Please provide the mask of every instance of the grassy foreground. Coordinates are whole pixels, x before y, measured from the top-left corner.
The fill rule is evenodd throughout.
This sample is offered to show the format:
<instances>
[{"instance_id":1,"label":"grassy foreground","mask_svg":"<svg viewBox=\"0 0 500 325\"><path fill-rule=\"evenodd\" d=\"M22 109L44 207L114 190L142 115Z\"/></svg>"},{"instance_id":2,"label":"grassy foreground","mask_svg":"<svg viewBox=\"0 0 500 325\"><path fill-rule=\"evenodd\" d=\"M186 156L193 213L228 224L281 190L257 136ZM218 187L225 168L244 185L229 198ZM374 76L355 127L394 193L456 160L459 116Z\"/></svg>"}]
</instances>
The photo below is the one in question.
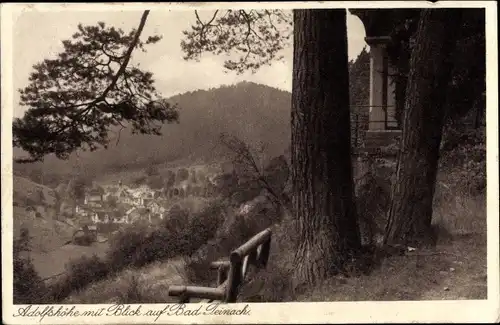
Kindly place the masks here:
<instances>
[{"instance_id":1,"label":"grassy foreground","mask_svg":"<svg viewBox=\"0 0 500 325\"><path fill-rule=\"evenodd\" d=\"M373 301L487 299L485 208L484 197L468 198L457 198L462 205L447 199L435 207L436 220L442 233L441 239L435 248L410 252L403 256L394 256L386 259L368 275L362 275L348 278L344 277L332 277L321 284L300 293L292 291L288 284L293 268L294 251L290 243L290 221L286 219L273 227L274 233L270 261L267 269L252 275L251 280L241 291L241 300L282 302L291 301ZM111 278L93 284L67 298L66 303L155 303L172 302L176 300L167 295L168 285L189 283L186 266L183 258L176 258L154 263L141 268L130 268ZM216 275L215 270L213 276L215 281Z\"/></svg>"}]
</instances>

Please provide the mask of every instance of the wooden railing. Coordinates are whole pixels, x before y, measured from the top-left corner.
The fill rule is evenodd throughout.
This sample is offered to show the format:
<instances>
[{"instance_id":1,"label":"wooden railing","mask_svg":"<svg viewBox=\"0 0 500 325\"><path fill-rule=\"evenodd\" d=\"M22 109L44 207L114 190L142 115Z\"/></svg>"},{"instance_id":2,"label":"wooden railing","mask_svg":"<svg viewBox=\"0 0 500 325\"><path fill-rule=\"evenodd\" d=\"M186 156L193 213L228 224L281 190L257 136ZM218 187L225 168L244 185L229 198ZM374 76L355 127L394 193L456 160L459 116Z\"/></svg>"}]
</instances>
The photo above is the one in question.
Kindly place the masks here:
<instances>
[{"instance_id":1,"label":"wooden railing","mask_svg":"<svg viewBox=\"0 0 500 325\"><path fill-rule=\"evenodd\" d=\"M217 288L208 287L188 286L170 286L168 292L170 296L176 296L180 298L180 303L189 303L191 298L205 299L207 302L218 301L229 303L236 302L240 288L245 279L250 265L253 265L258 268L265 268L267 264L269 257L271 238L272 233L270 227L254 236L244 244L232 252L228 260L212 262L210 266L211 269L217 269Z\"/></svg>"}]
</instances>

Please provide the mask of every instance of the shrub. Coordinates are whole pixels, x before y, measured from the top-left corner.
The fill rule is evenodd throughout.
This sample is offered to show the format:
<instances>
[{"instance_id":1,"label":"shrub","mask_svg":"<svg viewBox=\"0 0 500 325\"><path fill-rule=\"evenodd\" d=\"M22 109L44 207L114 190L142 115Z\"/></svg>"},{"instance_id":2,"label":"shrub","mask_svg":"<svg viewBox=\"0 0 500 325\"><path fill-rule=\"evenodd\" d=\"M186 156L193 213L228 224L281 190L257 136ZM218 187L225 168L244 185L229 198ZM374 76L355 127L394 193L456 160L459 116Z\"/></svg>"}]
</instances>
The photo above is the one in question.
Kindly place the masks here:
<instances>
[{"instance_id":1,"label":"shrub","mask_svg":"<svg viewBox=\"0 0 500 325\"><path fill-rule=\"evenodd\" d=\"M109 263L114 270L120 270L130 265L134 265L141 264L141 259L146 259L149 257L140 254L143 253L146 242L152 230L147 225L141 224L135 224L120 230L120 231L110 238L110 247L107 255Z\"/></svg>"},{"instance_id":2,"label":"shrub","mask_svg":"<svg viewBox=\"0 0 500 325\"><path fill-rule=\"evenodd\" d=\"M159 190L163 188L164 182L162 176L158 175L151 175L146 178L146 182L148 186L152 189L154 189Z\"/></svg>"},{"instance_id":3,"label":"shrub","mask_svg":"<svg viewBox=\"0 0 500 325\"><path fill-rule=\"evenodd\" d=\"M441 169L447 169L447 177L446 182L449 187L458 188L465 190L471 195L484 194L486 185L486 130L484 126L476 127L471 127L470 122L470 116L466 116L447 125L443 133L443 139L441 149L441 155L439 163Z\"/></svg>"},{"instance_id":4,"label":"shrub","mask_svg":"<svg viewBox=\"0 0 500 325\"><path fill-rule=\"evenodd\" d=\"M188 285L204 286L211 287L215 286L216 284L217 271L210 268L210 264L214 261L207 257L200 259L201 258L185 257L184 259L185 267L187 278Z\"/></svg>"},{"instance_id":5,"label":"shrub","mask_svg":"<svg viewBox=\"0 0 500 325\"><path fill-rule=\"evenodd\" d=\"M17 256L14 256L13 263L13 300L14 304L37 304L41 302L41 297L45 289L43 282L35 270L31 260Z\"/></svg>"},{"instance_id":6,"label":"shrub","mask_svg":"<svg viewBox=\"0 0 500 325\"><path fill-rule=\"evenodd\" d=\"M467 144L456 147L451 151L445 151L442 155L439 167L447 169L447 176L445 181L450 188L459 188L465 190L472 196L480 194L484 194L486 186L486 148L485 144L477 143L475 144Z\"/></svg>"},{"instance_id":7,"label":"shrub","mask_svg":"<svg viewBox=\"0 0 500 325\"><path fill-rule=\"evenodd\" d=\"M191 255L203 245L216 236L217 231L223 223L223 213L224 207L222 201L216 201L198 213L195 214L190 218L188 226L185 232L186 238L191 238L190 242L184 253L187 255Z\"/></svg>"},{"instance_id":8,"label":"shrub","mask_svg":"<svg viewBox=\"0 0 500 325\"><path fill-rule=\"evenodd\" d=\"M185 168L180 168L177 173L176 178L177 181L180 182L187 180L189 177L189 170Z\"/></svg>"},{"instance_id":9,"label":"shrub","mask_svg":"<svg viewBox=\"0 0 500 325\"><path fill-rule=\"evenodd\" d=\"M134 275L129 275L125 281L127 286L125 290L118 293L118 303L123 304L131 304L146 303L144 295L144 291L142 289L140 285L138 276Z\"/></svg>"},{"instance_id":10,"label":"shrub","mask_svg":"<svg viewBox=\"0 0 500 325\"><path fill-rule=\"evenodd\" d=\"M66 298L73 292L81 289L94 282L99 281L107 277L112 271L107 263L103 262L98 256L94 255L91 257L83 256L78 259L68 262L66 275L59 281L53 284L45 298L47 302L53 301L55 302L59 302Z\"/></svg>"},{"instance_id":11,"label":"shrub","mask_svg":"<svg viewBox=\"0 0 500 325\"><path fill-rule=\"evenodd\" d=\"M147 179L148 178L144 175L141 175L136 177L132 180L132 184L136 186L139 186L145 183Z\"/></svg>"},{"instance_id":12,"label":"shrub","mask_svg":"<svg viewBox=\"0 0 500 325\"><path fill-rule=\"evenodd\" d=\"M94 241L94 239L92 235L90 234L83 234L80 236L75 236L73 239L73 243L77 245L86 246L90 246Z\"/></svg>"},{"instance_id":13,"label":"shrub","mask_svg":"<svg viewBox=\"0 0 500 325\"><path fill-rule=\"evenodd\" d=\"M191 214L185 209L178 207L171 210L167 217L162 220L158 226L154 227L145 224L141 225L134 225L124 229L111 238L108 259L110 264L117 271L129 266L140 267L155 261L186 255L191 255L210 239L213 238L221 222L219 217L221 208L220 204L216 203L197 213Z\"/></svg>"},{"instance_id":14,"label":"shrub","mask_svg":"<svg viewBox=\"0 0 500 325\"><path fill-rule=\"evenodd\" d=\"M144 172L146 176L151 176L158 175L159 173L157 166L153 165L148 165L150 166L147 166Z\"/></svg>"},{"instance_id":15,"label":"shrub","mask_svg":"<svg viewBox=\"0 0 500 325\"><path fill-rule=\"evenodd\" d=\"M24 227L21 231L21 237L14 240L13 247L13 300L14 304L36 304L41 302L42 296L46 289L44 284L41 278L36 271L32 262L29 258L29 256L24 256L22 255L30 250L30 239L28 230Z\"/></svg>"},{"instance_id":16,"label":"shrub","mask_svg":"<svg viewBox=\"0 0 500 325\"><path fill-rule=\"evenodd\" d=\"M175 184L176 180L176 175L173 171L169 170L168 171L165 177L164 178L164 185L165 189L169 189Z\"/></svg>"},{"instance_id":17,"label":"shrub","mask_svg":"<svg viewBox=\"0 0 500 325\"><path fill-rule=\"evenodd\" d=\"M390 202L390 188L391 184L390 179L375 175L373 172L369 172L364 175L361 183L356 190L356 204L362 244L367 245L371 245L376 243L378 238L382 237L384 231L386 219L386 215Z\"/></svg>"},{"instance_id":18,"label":"shrub","mask_svg":"<svg viewBox=\"0 0 500 325\"><path fill-rule=\"evenodd\" d=\"M92 282L96 279L101 279L108 275L110 270L105 262L100 259L97 255L90 256L92 257L83 256L79 259L71 261L69 264L69 273L72 279L72 287L77 290L88 284Z\"/></svg>"},{"instance_id":19,"label":"shrub","mask_svg":"<svg viewBox=\"0 0 500 325\"><path fill-rule=\"evenodd\" d=\"M256 302L284 302L293 301L296 296L295 290L293 288L293 282L294 258L298 242L295 222L289 216L285 216L280 223L272 227L273 232L269 259L266 268L250 273L248 278L249 283L244 286L240 294L241 301Z\"/></svg>"}]
</instances>

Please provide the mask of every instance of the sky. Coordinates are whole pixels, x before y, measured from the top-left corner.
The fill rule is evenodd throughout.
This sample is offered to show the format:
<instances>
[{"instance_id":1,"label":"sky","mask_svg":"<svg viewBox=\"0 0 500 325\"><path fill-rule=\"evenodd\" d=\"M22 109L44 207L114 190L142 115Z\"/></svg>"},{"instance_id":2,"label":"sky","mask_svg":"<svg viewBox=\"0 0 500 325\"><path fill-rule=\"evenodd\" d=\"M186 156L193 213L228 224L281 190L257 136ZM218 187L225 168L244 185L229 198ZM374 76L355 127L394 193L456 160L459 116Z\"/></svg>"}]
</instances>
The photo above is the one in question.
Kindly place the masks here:
<instances>
[{"instance_id":1,"label":"sky","mask_svg":"<svg viewBox=\"0 0 500 325\"><path fill-rule=\"evenodd\" d=\"M139 64L142 69L153 72L158 90L165 97L198 89L207 89L244 81L251 81L290 91L292 83L292 48L287 48L283 54L285 59L262 68L254 74L249 72L241 75L223 70L224 57L204 54L198 62L184 60L180 46L180 42L183 36L182 31L188 29L195 21L194 10L168 11L151 10L141 38L157 34L164 38L159 42L148 46L146 54L135 50L131 63ZM121 28L126 32L137 27L143 11L65 11L61 12L47 11L24 11L15 16L13 22L13 65L14 69L13 80L14 89L23 88L28 85L28 78L33 65L62 51L62 40L69 39L77 30L77 24L94 25L101 20L107 25ZM359 18L348 13L347 18L348 42L348 51L349 59L355 59L366 45L364 28ZM16 90L14 100L14 117L23 116L24 108L18 105L19 95ZM200 12L200 18L209 17L210 12Z\"/></svg>"}]
</instances>

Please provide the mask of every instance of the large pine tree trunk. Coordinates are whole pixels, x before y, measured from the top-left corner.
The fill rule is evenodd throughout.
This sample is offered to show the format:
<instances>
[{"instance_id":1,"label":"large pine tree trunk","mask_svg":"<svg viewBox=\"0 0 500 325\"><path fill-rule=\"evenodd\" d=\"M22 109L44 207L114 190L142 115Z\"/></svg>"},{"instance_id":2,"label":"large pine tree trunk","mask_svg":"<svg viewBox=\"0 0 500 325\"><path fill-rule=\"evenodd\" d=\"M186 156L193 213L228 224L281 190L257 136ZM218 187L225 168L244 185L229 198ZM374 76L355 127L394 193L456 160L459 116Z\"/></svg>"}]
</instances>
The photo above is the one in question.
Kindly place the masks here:
<instances>
[{"instance_id":1,"label":"large pine tree trunk","mask_svg":"<svg viewBox=\"0 0 500 325\"><path fill-rule=\"evenodd\" d=\"M392 199L386 231L385 243L391 245L399 244L408 245L425 245L432 244L434 240L431 229L432 207L437 171L439 154L444 118L444 109L446 89L450 80L452 65L449 59L456 41L455 35L460 27L461 13L458 9L425 9L421 14L416 34L415 45L411 58L404 112L403 129L403 135L398 160L395 183L392 190Z\"/></svg>"},{"instance_id":2,"label":"large pine tree trunk","mask_svg":"<svg viewBox=\"0 0 500 325\"><path fill-rule=\"evenodd\" d=\"M348 258L359 249L360 245L354 202L351 157L347 45L346 28L346 12L342 8L333 10L295 10L294 15L294 57L292 103L292 177L294 190L293 208L299 231L299 245L295 260L297 266L295 276L296 284L314 283L341 269Z\"/></svg>"}]
</instances>

